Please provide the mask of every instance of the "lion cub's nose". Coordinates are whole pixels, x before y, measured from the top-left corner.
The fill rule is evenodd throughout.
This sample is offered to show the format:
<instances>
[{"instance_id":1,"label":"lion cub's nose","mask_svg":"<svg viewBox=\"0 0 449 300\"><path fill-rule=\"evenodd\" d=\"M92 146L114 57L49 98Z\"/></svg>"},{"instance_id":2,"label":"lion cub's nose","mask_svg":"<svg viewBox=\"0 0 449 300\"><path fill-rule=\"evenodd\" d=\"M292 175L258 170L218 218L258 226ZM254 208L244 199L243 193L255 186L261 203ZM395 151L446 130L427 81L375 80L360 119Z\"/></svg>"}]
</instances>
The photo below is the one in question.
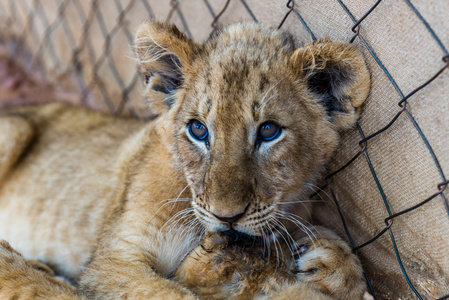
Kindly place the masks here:
<instances>
[{"instance_id":1,"label":"lion cub's nose","mask_svg":"<svg viewBox=\"0 0 449 300\"><path fill-rule=\"evenodd\" d=\"M241 213L231 217L222 217L215 214L213 214L216 218L224 222L230 223L234 223L244 215L245 211Z\"/></svg>"}]
</instances>

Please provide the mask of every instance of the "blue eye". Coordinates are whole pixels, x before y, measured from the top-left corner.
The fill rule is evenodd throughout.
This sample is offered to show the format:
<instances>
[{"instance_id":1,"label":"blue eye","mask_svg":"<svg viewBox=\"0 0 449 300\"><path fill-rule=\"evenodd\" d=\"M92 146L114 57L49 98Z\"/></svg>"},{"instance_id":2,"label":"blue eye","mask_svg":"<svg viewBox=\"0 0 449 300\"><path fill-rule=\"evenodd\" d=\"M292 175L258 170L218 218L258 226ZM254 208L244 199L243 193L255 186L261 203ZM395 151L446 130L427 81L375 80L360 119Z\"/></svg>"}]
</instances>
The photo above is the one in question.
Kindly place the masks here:
<instances>
[{"instance_id":1,"label":"blue eye","mask_svg":"<svg viewBox=\"0 0 449 300\"><path fill-rule=\"evenodd\" d=\"M261 125L259 129L258 136L260 141L270 141L275 139L280 136L282 130L279 126L272 122L266 122Z\"/></svg>"},{"instance_id":2,"label":"blue eye","mask_svg":"<svg viewBox=\"0 0 449 300\"><path fill-rule=\"evenodd\" d=\"M188 125L189 132L194 138L198 140L203 141L207 140L208 134L208 132L207 127L197 120L192 120Z\"/></svg>"}]
</instances>

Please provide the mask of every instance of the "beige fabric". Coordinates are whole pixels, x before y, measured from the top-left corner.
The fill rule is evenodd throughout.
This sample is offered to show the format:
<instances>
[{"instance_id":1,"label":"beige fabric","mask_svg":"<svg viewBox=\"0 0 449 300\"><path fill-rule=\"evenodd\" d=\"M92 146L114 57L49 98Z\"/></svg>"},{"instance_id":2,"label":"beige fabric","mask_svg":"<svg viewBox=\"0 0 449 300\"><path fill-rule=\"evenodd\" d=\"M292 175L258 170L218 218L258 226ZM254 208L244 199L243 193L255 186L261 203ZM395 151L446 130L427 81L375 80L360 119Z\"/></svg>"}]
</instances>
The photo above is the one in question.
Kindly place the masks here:
<instances>
[{"instance_id":1,"label":"beige fabric","mask_svg":"<svg viewBox=\"0 0 449 300\"><path fill-rule=\"evenodd\" d=\"M133 30L148 14L142 1L121 1L123 8L129 8L116 32L111 35L110 55L126 87L133 80L138 80L130 92L129 101L121 110L122 88L113 77L108 59L100 60L106 45L97 13L93 15L89 1L79 1L83 5L77 6L78 1L62 1L66 6L64 23L58 22L58 10L53 1L41 1L41 8L33 11L34 17L31 22L26 22L29 8L36 9L34 0L14 1L0 0L0 26L3 40L25 33L27 50L41 55L41 61L51 80L57 80L59 88L75 92L80 90L75 74L70 43L64 33L63 26L69 26L74 31L74 39L80 50L81 75L89 85L95 76L113 101L112 108L108 108L97 86L92 85L85 105L122 114L136 113L143 117L146 110L140 97L141 89L140 82L135 76L136 69L124 29ZM444 64L441 59L444 53L405 1L385 0L362 22L361 33L393 77L404 94L409 93L437 72ZM385 132L369 141L367 150L392 212L396 213L422 201L437 191L437 184L442 181L426 146L408 117L403 113L394 125ZM432 299L449 293L449 220L440 195L423 207L395 219L392 229L406 270L412 282L424 298ZM333 178L332 184L356 244L360 244L368 240L385 227L384 220L388 215L363 154L346 169ZM445 70L434 82L409 99L408 108L431 144L444 171L449 175L449 70ZM362 249L359 253L379 299L412 299L412 293L401 273L388 232L374 243ZM365 54L372 74L372 90L360 122L366 136L384 127L400 109L397 105L400 96L360 40L355 40ZM353 34L350 29L353 23L337 1L316 0L312 1L296 1L296 7L317 37L328 37L349 41ZM202 41L208 36L213 19L203 0L180 0L179 7L195 40ZM449 1L415 0L414 4L439 36L443 44L449 47ZM246 0L257 20L277 26L288 10L285 0ZM329 169L334 170L343 165L359 150L360 133L355 129L344 134L343 143ZM315 208L315 218L343 234L342 226L334 204L325 194L330 192L327 188L321 195L325 201ZM232 1L220 20L221 25L252 19L240 1ZM120 10L114 1L100 1L98 9L103 18L108 33L116 26ZM282 27L295 34L299 41L306 42L312 40L293 12ZM345 0L345 3L358 20L376 1ZM170 1L150 0L149 4L159 19L164 19L170 14ZM46 27L41 17L43 9L54 28L48 41L43 40ZM87 16L91 13L93 17L84 39L80 11ZM226 1L209 0L213 10L217 15ZM183 28L179 12L175 10L170 20ZM59 63L54 62L48 43L53 44ZM92 69L95 63L99 66L96 75Z\"/></svg>"}]
</instances>

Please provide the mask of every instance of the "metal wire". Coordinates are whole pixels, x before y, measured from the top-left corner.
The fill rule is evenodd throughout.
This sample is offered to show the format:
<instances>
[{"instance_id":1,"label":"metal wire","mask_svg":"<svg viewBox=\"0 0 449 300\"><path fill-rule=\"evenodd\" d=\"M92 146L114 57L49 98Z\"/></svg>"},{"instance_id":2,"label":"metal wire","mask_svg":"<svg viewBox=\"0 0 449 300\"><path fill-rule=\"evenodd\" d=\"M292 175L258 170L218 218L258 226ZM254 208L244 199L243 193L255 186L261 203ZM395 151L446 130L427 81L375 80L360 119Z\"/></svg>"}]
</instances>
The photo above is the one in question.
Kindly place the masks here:
<instances>
[{"instance_id":1,"label":"metal wire","mask_svg":"<svg viewBox=\"0 0 449 300\"><path fill-rule=\"evenodd\" d=\"M449 217L449 205L444 192L449 183L432 147L413 115L407 107L407 103L412 100L418 91L431 88L433 81L441 76L449 67L449 53L446 46L410 0L403 0L408 6L411 12L424 26L443 54L441 67L434 71L434 75L405 95L393 77L363 35L362 25L378 7L382 7L382 0L378 0L357 20L342 0L334 0L352 21L352 26L348 29L352 36L349 41L351 43L358 39L386 76L398 94L398 110L388 123L381 126L374 132L366 135L361 125L357 124L360 137L358 150L355 155L340 167L328 174L325 185L321 190L328 189L354 253L373 243L388 232L400 268L408 285L418 299L423 299L414 286L413 279L409 277L401 259L400 251L393 234L395 219L404 217L431 202L441 199ZM149 17L155 17L154 11L148 0L137 1L133 0L126 2L115 0L111 6L115 6L118 16L112 28L108 28L107 24L99 5L99 0L92 0L86 13L82 0L70 0L54 1L58 7L56 18L52 19L47 15L42 0L34 0L29 7L26 1L7 0L7 5L0 3L0 11L10 11L3 23L12 27L18 18L18 5L26 5L27 16L21 32L16 38L12 53L19 58L26 54L26 40L31 38L36 48L32 53L32 60L25 64L28 70L39 70L45 78L49 72L61 68L62 62L56 50L53 38L56 29L62 29L72 53L71 59L75 81L81 91L83 102L87 100L94 92L100 96L111 113L118 114L128 113L133 116L139 115L129 102L129 96L141 80L137 72L130 81L126 81L121 75L111 52L113 38L119 34L124 34L130 44L132 40L132 35L127 25L126 17L138 1L144 7ZM398 212L393 212L384 189L381 184L369 154L369 142L390 129L401 118L409 119L430 155L440 178L439 182L435 183L436 190L433 194L411 206ZM367 241L361 242L355 241L351 234L345 218L345 214L334 191L333 178L364 156L388 215L384 217L385 227ZM286 0L286 8L278 27L282 29L286 20L293 18L303 26L313 41L316 37L303 17L303 12L299 9L298 1ZM170 21L177 16L181 23L184 31L190 38L192 35L180 1L171 0L166 20ZM219 20L227 11L230 1L223 2L221 11L215 11L209 0L202 0L213 21L211 31L216 27ZM66 19L67 9L72 4L82 24L81 36L75 34ZM95 51L90 32L93 27L98 27L104 38L103 51L99 56ZM92 77L88 81L82 74L83 64L81 56L84 50L87 60L92 66ZM121 91L121 100L118 104L113 101L108 88L112 84L118 86ZM105 82L98 74L101 68L106 66L112 75L114 82ZM239 0L253 22L259 19L245 0ZM37 67L44 54L50 57L52 70ZM39 23L45 28L43 37L38 36L34 26ZM364 274L373 297L377 299L369 277ZM4 42L7 37L2 36L0 31L0 42ZM449 294L438 299L449 299Z\"/></svg>"},{"instance_id":2,"label":"metal wire","mask_svg":"<svg viewBox=\"0 0 449 300\"><path fill-rule=\"evenodd\" d=\"M389 232L393 246L399 265L406 280L411 289L420 300L423 297L417 291L407 273L401 259L399 250L393 235L393 222L394 218L399 217L420 207L428 203L440 195L449 215L448 203L443 192L448 184L443 171L433 150L430 144L411 113L406 106L408 100L418 91L426 87L434 80L442 74L449 67L449 62L447 50L438 37L416 8L413 6L409 0L405 0L421 21L426 27L431 35L443 51L444 55L442 59L445 64L432 77L405 96L393 78L358 30L361 24L376 7L380 4L381 0L379 0L357 21L353 15L341 0L337 0L343 9L353 21L355 25L350 29L357 34L351 40L352 43L357 36L360 39L378 64L387 76L397 91L401 99L398 103L400 110L387 125L367 137L366 138L359 123L358 125L359 131L362 138L359 143L362 147L362 151L365 155L368 164L389 215L385 220L386 226L381 232L368 241L355 246L346 224L343 213L334 192L332 191L331 178L354 162L361 152L357 153L350 161L336 171L331 173L327 178L327 185L331 191L331 195L335 203L345 229L345 231L353 247L354 252L370 244L376 240L386 232ZM379 181L373 165L370 160L366 143L371 139L379 135L390 128L398 119L400 115L404 112L412 122L431 155L441 177L443 182L437 185L438 191L428 198L409 208L397 213L393 214L388 203L387 198ZM376 300L375 293L368 278L365 273L372 294ZM438 298L441 299L447 299L449 295Z\"/></svg>"}]
</instances>

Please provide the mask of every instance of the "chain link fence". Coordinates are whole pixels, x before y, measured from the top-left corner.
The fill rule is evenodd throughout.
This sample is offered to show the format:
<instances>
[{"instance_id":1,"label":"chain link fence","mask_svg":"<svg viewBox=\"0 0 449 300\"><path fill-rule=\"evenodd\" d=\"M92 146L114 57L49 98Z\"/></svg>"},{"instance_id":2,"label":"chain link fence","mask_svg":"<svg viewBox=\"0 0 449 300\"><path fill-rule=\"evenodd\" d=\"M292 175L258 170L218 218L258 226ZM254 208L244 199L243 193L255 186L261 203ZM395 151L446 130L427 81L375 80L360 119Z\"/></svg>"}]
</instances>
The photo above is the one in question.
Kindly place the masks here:
<instances>
[{"instance_id":1,"label":"chain link fence","mask_svg":"<svg viewBox=\"0 0 449 300\"><path fill-rule=\"evenodd\" d=\"M437 114L448 114L449 107L440 100L447 101L447 94L429 92L448 83L449 53L444 42L430 24L437 22L433 18L430 23L410 0L393 2L384 0L366 1L357 5L357 13L353 12L355 4L347 5L343 0L333 0L333 8L339 11L339 18L346 18L344 31L340 36L346 36L349 43L357 43L364 52L372 70L376 69L392 86L396 94L388 93L389 104L378 109L389 120L384 124L380 121L374 126L365 126L363 120L368 117L369 109L364 114L355 131L344 137L346 153L337 153L337 160L332 163L324 184L316 193L321 197L331 201L334 215L338 215L344 231L355 252L360 253L366 269L380 260L369 247L377 242L393 255L404 281L393 282L392 286L405 286L417 299L448 299L447 287L440 283L448 279L449 269L443 269L435 278L439 276L447 278L432 285L434 291L427 291L425 285L415 286L419 280L409 275L413 268L411 264L403 262L403 248L420 249L421 245L400 245L397 241L405 225L400 221L408 217L413 224L414 213L419 213L432 203L438 202L437 210L445 213L427 220L428 226L437 227L444 223L442 236L449 240L449 232L445 230L449 222L449 206L445 193L449 180L445 177L444 167L448 165L437 158L449 151L447 144L434 149L434 139L429 139L430 130L440 130L449 126L444 122L426 131L419 126L423 117L416 118L417 111L410 102L421 101L426 90L439 104ZM71 94L67 101L116 114L138 117L150 117L141 100L142 82L132 58L130 47L136 27L144 18L153 17L174 23L190 37L198 41L204 40L221 22L225 24L243 20L256 22L260 19L280 28L286 29L310 41L323 37L323 28L317 26L313 18L329 8L327 3L308 4L303 1L274 1L269 10L257 1L243 0L163 1L139 0L90 1L74 0L46 1L33 0L0 0L1 19L0 44L15 61L19 61L26 75L38 80L53 82L52 88ZM385 11L382 5L395 8L399 2L408 19L413 20L430 41L433 57L440 57L440 61L433 60L429 74L423 72L405 90L399 82L404 82L395 70L390 69L383 61L391 61L387 55L379 56L375 46L378 40L371 32L380 24L370 20L380 10ZM386 174L378 158L372 159L378 143L386 135L394 131L399 144L405 120L410 122L419 154L428 157L425 164L432 174L433 192L422 198L416 197L407 202L407 207L397 206L391 192L386 192L384 186L390 186L396 175L407 171L407 166L391 165ZM376 204L366 204L375 225L364 231L370 234L369 238L354 237L354 231L363 230L366 223L359 224L351 206L339 190L341 185L355 185L340 178L346 172L357 173L356 163L369 169L370 180L377 191L373 197L380 197L381 201ZM368 270L365 276L372 294L377 299L396 297L395 291L388 293L381 285L386 281L378 279L384 275ZM394 193L402 193L405 186L398 176L398 184ZM331 33L334 20L329 17L325 26ZM448 18L448 12L438 11L436 15L440 18ZM371 107L377 103L373 91L369 101ZM415 27L400 34L413 36ZM377 17L382 22L395 22L395 19ZM356 199L360 196L355 193L347 198ZM420 185L420 182L408 182L407 185ZM373 90L380 87L373 80ZM368 205L375 205L370 211ZM427 234L424 227L422 234ZM440 253L443 258L447 253Z\"/></svg>"}]
</instances>

